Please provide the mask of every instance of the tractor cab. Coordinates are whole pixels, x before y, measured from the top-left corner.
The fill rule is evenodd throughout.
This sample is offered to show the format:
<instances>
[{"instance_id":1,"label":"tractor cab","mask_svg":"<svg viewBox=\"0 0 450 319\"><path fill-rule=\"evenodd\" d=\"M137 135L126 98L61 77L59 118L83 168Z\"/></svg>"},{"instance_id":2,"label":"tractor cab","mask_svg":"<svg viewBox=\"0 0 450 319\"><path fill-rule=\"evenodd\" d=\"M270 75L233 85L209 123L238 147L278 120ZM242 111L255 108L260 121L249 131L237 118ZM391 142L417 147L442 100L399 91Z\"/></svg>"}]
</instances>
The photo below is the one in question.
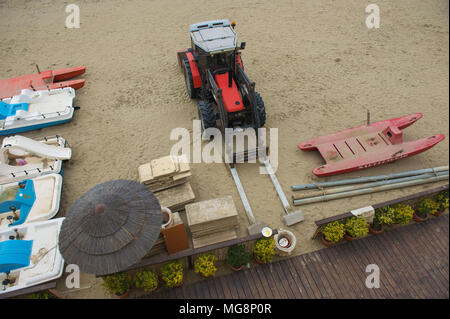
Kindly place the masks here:
<instances>
[{"instance_id":1,"label":"tractor cab","mask_svg":"<svg viewBox=\"0 0 450 319\"><path fill-rule=\"evenodd\" d=\"M237 45L237 36L231 23L227 20L216 20L214 21L202 22L190 25L189 29L191 38L192 48L202 51L205 53L213 55L220 53L234 51Z\"/></svg>"}]
</instances>

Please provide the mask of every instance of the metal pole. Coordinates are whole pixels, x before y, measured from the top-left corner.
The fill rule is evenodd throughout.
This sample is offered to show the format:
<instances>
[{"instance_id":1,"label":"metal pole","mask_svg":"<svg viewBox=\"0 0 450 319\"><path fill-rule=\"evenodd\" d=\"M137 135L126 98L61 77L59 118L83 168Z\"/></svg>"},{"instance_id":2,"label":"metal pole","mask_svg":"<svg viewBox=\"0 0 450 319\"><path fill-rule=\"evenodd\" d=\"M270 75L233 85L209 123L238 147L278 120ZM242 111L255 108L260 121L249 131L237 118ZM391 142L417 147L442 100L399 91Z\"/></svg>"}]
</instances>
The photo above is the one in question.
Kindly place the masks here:
<instances>
[{"instance_id":1,"label":"metal pole","mask_svg":"<svg viewBox=\"0 0 450 319\"><path fill-rule=\"evenodd\" d=\"M372 187L397 183L414 180L427 178L437 176L448 175L450 171L442 171L444 172L439 172L435 174L431 174L431 173L394 179L390 180L384 180L376 182L354 185L347 186L321 190L313 192L308 194L294 195L292 197L294 200L319 196L328 194L332 194L339 193L361 189Z\"/></svg>"},{"instance_id":2,"label":"metal pole","mask_svg":"<svg viewBox=\"0 0 450 319\"><path fill-rule=\"evenodd\" d=\"M249 203L243 187L240 180L235 167L230 167L229 165L229 168L237 188L242 202L247 216L249 220L250 224L255 224L256 220L252 212L252 211L251 207Z\"/></svg>"},{"instance_id":3,"label":"metal pole","mask_svg":"<svg viewBox=\"0 0 450 319\"><path fill-rule=\"evenodd\" d=\"M318 202L327 201L336 199L343 198L372 193L383 191L412 186L441 181L449 178L449 174L440 176L410 181L375 187L368 188L335 194L318 196L304 199L294 200L294 204L295 206Z\"/></svg>"},{"instance_id":4,"label":"metal pole","mask_svg":"<svg viewBox=\"0 0 450 319\"><path fill-rule=\"evenodd\" d=\"M285 213L288 214L291 207L279 183L277 178L273 172L273 169L269 161L270 160L266 160L265 159L264 164L273 184L283 206Z\"/></svg>"},{"instance_id":5,"label":"metal pole","mask_svg":"<svg viewBox=\"0 0 450 319\"><path fill-rule=\"evenodd\" d=\"M427 173L435 173L449 170L449 166L442 166L440 167L430 168L426 169L414 170L396 173L384 175L380 175L367 177L363 177L348 179L326 182L322 182L306 184L303 184L291 186L292 190L296 191L298 190L313 189L345 185L361 183L372 182L397 178L410 176L419 175Z\"/></svg>"}]
</instances>

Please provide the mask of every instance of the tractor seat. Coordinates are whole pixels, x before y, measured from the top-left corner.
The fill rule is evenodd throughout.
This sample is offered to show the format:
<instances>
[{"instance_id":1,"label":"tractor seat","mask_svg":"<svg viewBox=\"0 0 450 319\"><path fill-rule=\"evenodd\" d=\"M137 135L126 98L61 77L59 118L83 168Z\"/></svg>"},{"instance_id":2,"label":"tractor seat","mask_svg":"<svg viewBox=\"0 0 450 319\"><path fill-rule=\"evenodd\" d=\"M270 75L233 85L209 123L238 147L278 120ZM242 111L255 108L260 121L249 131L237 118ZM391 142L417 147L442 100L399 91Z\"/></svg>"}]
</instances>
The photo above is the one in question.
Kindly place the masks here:
<instances>
[{"instance_id":1,"label":"tractor seat","mask_svg":"<svg viewBox=\"0 0 450 319\"><path fill-rule=\"evenodd\" d=\"M226 73L218 74L213 75L218 87L222 90L222 95L223 103L225 108L228 113L242 111L244 108L243 102L238 89L233 78L231 87L228 86L229 81L228 76L229 78L228 72L224 72Z\"/></svg>"}]
</instances>

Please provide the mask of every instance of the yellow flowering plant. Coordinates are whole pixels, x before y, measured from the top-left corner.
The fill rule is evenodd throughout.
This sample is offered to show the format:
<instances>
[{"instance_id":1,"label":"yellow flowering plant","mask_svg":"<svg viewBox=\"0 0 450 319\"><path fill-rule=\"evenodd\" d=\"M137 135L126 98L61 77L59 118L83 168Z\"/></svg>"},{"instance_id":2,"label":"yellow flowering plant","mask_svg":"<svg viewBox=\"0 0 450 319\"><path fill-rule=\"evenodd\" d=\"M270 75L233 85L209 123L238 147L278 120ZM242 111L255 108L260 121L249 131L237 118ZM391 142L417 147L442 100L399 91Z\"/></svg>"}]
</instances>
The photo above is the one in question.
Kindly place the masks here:
<instances>
[{"instance_id":1,"label":"yellow flowering plant","mask_svg":"<svg viewBox=\"0 0 450 319\"><path fill-rule=\"evenodd\" d=\"M215 263L218 259L217 257L212 254L203 254L203 255L199 257L196 261L194 265L194 272L199 273L205 277L207 277L214 276L217 270Z\"/></svg>"},{"instance_id":2,"label":"yellow flowering plant","mask_svg":"<svg viewBox=\"0 0 450 319\"><path fill-rule=\"evenodd\" d=\"M176 287L182 284L184 278L183 271L183 265L181 261L177 260L174 261L161 267L161 277L164 281L168 287Z\"/></svg>"},{"instance_id":3,"label":"yellow flowering plant","mask_svg":"<svg viewBox=\"0 0 450 319\"><path fill-rule=\"evenodd\" d=\"M393 206L394 212L394 218L393 222L396 223L400 223L398 224L404 225L408 224L411 220L413 218L414 210L410 205L400 203Z\"/></svg>"},{"instance_id":4,"label":"yellow flowering plant","mask_svg":"<svg viewBox=\"0 0 450 319\"><path fill-rule=\"evenodd\" d=\"M415 211L417 215L423 218L424 218L429 214L434 214L438 212L440 206L439 203L434 200L430 198L426 198L422 200L416 205L416 209Z\"/></svg>"},{"instance_id":5,"label":"yellow flowering plant","mask_svg":"<svg viewBox=\"0 0 450 319\"><path fill-rule=\"evenodd\" d=\"M275 253L275 242L273 238L271 237L267 237L269 238L261 238L256 241L253 248L253 252L255 257L260 261L265 263L273 261L272 260L273 256Z\"/></svg>"},{"instance_id":6,"label":"yellow flowering plant","mask_svg":"<svg viewBox=\"0 0 450 319\"><path fill-rule=\"evenodd\" d=\"M339 221L335 221L330 223L323 227L322 232L322 233L327 242L336 243L340 241L344 236L345 231L345 227L343 223Z\"/></svg>"},{"instance_id":7,"label":"yellow flowering plant","mask_svg":"<svg viewBox=\"0 0 450 319\"><path fill-rule=\"evenodd\" d=\"M152 271L144 270L139 272L138 272L135 277L136 287L138 288L142 288L146 291L151 291L157 288L158 286L158 275L154 272Z\"/></svg>"},{"instance_id":8,"label":"yellow flowering plant","mask_svg":"<svg viewBox=\"0 0 450 319\"><path fill-rule=\"evenodd\" d=\"M363 217L360 217L354 216L347 219L344 228L346 232L346 233L352 237L362 237L366 236L369 231L369 225Z\"/></svg>"}]
</instances>

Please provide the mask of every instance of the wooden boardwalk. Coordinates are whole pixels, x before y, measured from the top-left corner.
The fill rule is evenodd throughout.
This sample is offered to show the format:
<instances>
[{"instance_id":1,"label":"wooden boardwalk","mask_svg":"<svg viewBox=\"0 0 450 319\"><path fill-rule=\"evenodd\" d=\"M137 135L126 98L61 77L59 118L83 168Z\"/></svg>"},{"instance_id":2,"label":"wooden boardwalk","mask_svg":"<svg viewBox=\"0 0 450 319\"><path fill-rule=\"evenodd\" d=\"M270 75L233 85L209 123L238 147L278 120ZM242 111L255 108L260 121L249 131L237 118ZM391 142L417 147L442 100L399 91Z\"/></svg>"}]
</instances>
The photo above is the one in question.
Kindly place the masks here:
<instances>
[{"instance_id":1,"label":"wooden boardwalk","mask_svg":"<svg viewBox=\"0 0 450 319\"><path fill-rule=\"evenodd\" d=\"M164 288L140 298L186 299L205 298L243 298L247 299L258 298L424 298L449 298L449 214L418 224L413 224L380 234L318 251L282 260L268 265L253 267L240 272L205 280L173 289ZM365 270L368 264L377 264L380 270L380 288L368 289L365 285L366 278L369 274Z\"/></svg>"}]
</instances>

